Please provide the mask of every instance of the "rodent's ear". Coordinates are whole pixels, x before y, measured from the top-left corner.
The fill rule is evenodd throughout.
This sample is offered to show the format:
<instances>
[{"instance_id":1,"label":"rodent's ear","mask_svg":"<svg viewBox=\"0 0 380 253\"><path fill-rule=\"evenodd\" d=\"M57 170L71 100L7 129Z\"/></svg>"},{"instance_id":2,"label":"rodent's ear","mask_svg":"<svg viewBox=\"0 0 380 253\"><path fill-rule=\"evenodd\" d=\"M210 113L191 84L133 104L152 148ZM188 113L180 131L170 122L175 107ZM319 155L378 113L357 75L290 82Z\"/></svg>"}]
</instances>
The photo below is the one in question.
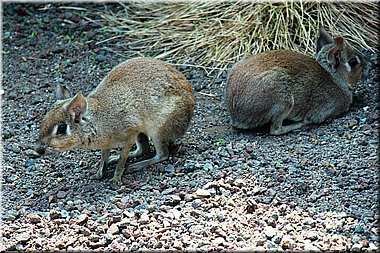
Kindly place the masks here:
<instances>
[{"instance_id":1,"label":"rodent's ear","mask_svg":"<svg viewBox=\"0 0 380 253\"><path fill-rule=\"evenodd\" d=\"M85 97L83 96L81 91L78 91L78 92L72 99L69 103L66 108L69 113L72 117L75 123L79 123L82 119L87 110L87 101Z\"/></svg>"},{"instance_id":2,"label":"rodent's ear","mask_svg":"<svg viewBox=\"0 0 380 253\"><path fill-rule=\"evenodd\" d=\"M340 63L341 53L343 51L344 43L344 39L341 37L337 37L335 42L335 46L328 52L328 60L332 65L336 70L338 68Z\"/></svg>"},{"instance_id":3,"label":"rodent's ear","mask_svg":"<svg viewBox=\"0 0 380 253\"><path fill-rule=\"evenodd\" d=\"M322 47L327 44L332 44L333 42L333 38L322 28L320 28L319 31L319 37L317 41L317 46L316 53L318 54Z\"/></svg>"},{"instance_id":4,"label":"rodent's ear","mask_svg":"<svg viewBox=\"0 0 380 253\"><path fill-rule=\"evenodd\" d=\"M72 97L72 94L69 88L63 85L57 84L56 87L55 91L56 95L56 99L59 100L67 99L68 98Z\"/></svg>"}]
</instances>

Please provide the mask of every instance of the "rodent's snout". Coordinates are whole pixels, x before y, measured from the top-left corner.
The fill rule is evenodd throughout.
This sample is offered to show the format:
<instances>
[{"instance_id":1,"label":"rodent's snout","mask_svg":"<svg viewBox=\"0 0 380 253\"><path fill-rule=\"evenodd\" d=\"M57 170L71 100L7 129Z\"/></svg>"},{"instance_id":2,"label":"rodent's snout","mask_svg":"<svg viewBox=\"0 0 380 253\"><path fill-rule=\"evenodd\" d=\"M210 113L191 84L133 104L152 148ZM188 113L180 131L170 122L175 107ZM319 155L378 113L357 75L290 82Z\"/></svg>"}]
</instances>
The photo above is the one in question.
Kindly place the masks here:
<instances>
[{"instance_id":1,"label":"rodent's snout","mask_svg":"<svg viewBox=\"0 0 380 253\"><path fill-rule=\"evenodd\" d=\"M44 155L46 151L46 148L44 144L40 142L37 142L35 149L36 152L41 155Z\"/></svg>"}]
</instances>

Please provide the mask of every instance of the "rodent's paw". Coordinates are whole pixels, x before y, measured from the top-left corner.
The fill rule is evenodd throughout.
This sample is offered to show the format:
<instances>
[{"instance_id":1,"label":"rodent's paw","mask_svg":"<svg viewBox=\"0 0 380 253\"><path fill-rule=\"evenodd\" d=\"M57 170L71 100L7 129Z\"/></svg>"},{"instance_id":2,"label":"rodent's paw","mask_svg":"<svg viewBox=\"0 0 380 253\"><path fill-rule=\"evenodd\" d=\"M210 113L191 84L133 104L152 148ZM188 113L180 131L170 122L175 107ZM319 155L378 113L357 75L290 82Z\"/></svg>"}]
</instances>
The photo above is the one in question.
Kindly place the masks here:
<instances>
[{"instance_id":1,"label":"rodent's paw","mask_svg":"<svg viewBox=\"0 0 380 253\"><path fill-rule=\"evenodd\" d=\"M111 183L121 183L122 182L121 177L122 176L115 176L109 180Z\"/></svg>"}]
</instances>

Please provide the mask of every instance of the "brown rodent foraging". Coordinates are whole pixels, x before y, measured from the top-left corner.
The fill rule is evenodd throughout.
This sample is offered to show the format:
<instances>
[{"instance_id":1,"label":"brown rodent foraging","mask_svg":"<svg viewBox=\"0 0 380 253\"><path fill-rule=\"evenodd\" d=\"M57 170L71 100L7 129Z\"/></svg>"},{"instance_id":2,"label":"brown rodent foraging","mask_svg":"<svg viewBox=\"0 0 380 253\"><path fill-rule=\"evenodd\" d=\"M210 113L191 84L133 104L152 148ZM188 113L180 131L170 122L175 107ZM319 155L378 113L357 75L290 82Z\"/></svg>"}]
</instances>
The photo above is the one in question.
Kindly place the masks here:
<instances>
[{"instance_id":1,"label":"brown rodent foraging","mask_svg":"<svg viewBox=\"0 0 380 253\"><path fill-rule=\"evenodd\" d=\"M277 135L284 134L311 123L320 123L331 117L336 116L348 110L352 102L352 86L364 77L363 73L366 63L364 57L358 52L347 46L342 37L333 38L322 29L320 29L319 38L317 42L317 54L315 59L297 52L285 50L274 50L248 57L237 63L229 73L226 89L226 105L231 118L232 126L238 129L252 129L270 123L270 134ZM283 125L284 120L293 121L288 125Z\"/></svg>"},{"instance_id":2,"label":"brown rodent foraging","mask_svg":"<svg viewBox=\"0 0 380 253\"><path fill-rule=\"evenodd\" d=\"M73 97L66 87L58 86L56 92L59 99L51 110L44 117L41 124L39 138L36 144L36 151L43 156L49 146L54 152L76 148L101 149L101 159L100 166L95 177L99 178L103 177L104 170L109 163L118 159L115 173L111 180L117 182L121 181L128 157L136 157L149 152L149 138L152 142L156 152L155 157L130 164L127 170L132 171L166 160L169 156L169 145L183 136L188 128L194 112L195 101L191 86L186 78L176 69L163 61L147 58L136 58L122 63L114 68L88 96L84 97L80 91ZM117 147L123 147L119 158L110 157L110 150ZM131 152L134 143L138 148Z\"/></svg>"}]
</instances>

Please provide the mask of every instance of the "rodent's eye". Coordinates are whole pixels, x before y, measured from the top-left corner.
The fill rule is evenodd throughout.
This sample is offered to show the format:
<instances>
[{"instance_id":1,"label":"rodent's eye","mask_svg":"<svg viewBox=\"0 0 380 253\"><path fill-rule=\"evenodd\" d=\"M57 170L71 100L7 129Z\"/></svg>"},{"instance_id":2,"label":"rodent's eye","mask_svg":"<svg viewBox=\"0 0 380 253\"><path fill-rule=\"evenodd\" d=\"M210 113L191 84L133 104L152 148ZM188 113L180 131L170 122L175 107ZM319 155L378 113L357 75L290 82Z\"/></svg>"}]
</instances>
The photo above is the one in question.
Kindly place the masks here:
<instances>
[{"instance_id":1,"label":"rodent's eye","mask_svg":"<svg viewBox=\"0 0 380 253\"><path fill-rule=\"evenodd\" d=\"M348 64L351 66L349 67L354 67L358 65L359 63L358 59L356 58L358 57L353 57L349 59Z\"/></svg>"},{"instance_id":2,"label":"rodent's eye","mask_svg":"<svg viewBox=\"0 0 380 253\"><path fill-rule=\"evenodd\" d=\"M56 134L59 135L65 134L67 130L67 124L65 123L61 123L57 125L57 127Z\"/></svg>"}]
</instances>

